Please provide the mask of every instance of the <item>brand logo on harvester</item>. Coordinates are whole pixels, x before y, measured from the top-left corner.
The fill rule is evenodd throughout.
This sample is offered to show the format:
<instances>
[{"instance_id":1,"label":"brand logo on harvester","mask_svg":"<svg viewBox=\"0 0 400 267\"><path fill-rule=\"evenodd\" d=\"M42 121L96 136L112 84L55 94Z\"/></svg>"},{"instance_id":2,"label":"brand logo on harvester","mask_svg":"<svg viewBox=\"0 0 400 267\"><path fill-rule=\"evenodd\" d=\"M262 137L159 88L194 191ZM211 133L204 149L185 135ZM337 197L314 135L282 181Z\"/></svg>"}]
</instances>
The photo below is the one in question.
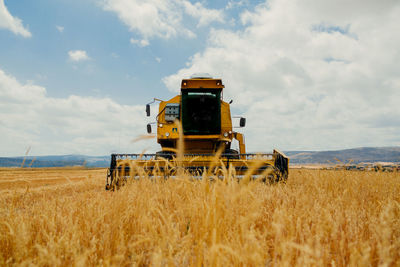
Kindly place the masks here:
<instances>
[{"instance_id":1,"label":"brand logo on harvester","mask_svg":"<svg viewBox=\"0 0 400 267\"><path fill-rule=\"evenodd\" d=\"M172 128L172 132L177 132L177 128Z\"/></svg>"}]
</instances>

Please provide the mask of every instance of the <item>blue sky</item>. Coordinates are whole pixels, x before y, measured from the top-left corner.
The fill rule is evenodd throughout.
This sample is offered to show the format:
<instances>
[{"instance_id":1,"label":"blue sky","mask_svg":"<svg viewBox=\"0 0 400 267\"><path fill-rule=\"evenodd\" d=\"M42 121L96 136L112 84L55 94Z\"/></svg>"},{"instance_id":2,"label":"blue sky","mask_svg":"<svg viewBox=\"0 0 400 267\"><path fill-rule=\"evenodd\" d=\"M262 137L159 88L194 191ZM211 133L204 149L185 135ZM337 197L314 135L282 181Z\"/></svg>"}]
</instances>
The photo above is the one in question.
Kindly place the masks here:
<instances>
[{"instance_id":1,"label":"blue sky","mask_svg":"<svg viewBox=\"0 0 400 267\"><path fill-rule=\"evenodd\" d=\"M400 8L398 1L344 1L334 4L329 1L308 0L304 1L273 0L269 1L222 0L215 1L161 0L140 1L136 0L58 0L18 1L0 0L0 112L1 156L22 155L29 146L33 155L54 154L79 154L102 155L114 152L140 152L144 150L154 151L158 149L155 140L131 141L145 132L145 124L150 120L144 116L144 105L154 97L165 99L172 98L179 89L179 81L195 72L206 72L223 79L226 86L225 97L235 100L232 107L234 113L248 117L248 125L244 130L249 151L269 151L274 147L284 150L313 150L336 149L364 146L400 146L400 82L399 78Z\"/></svg>"},{"instance_id":2,"label":"blue sky","mask_svg":"<svg viewBox=\"0 0 400 267\"><path fill-rule=\"evenodd\" d=\"M155 96L167 99L170 95L161 79L172 74L184 66L188 59L197 52L205 49L209 30L214 27L231 29L241 27L240 23L225 23L215 22L203 27L196 27L197 21L189 16L185 17L184 23L190 27L196 34L196 38L189 38L182 36L175 38L150 38L151 45L143 47L131 43L130 38L138 39L142 38L140 31L132 31L120 20L115 12L105 11L103 7L103 1L90 0L84 1L75 0L71 1L64 0L54 1L46 0L34 1L4 1L8 10L12 15L23 20L23 23L33 36L29 38L24 38L4 30L0 31L1 44L0 62L2 69L12 74L19 80L25 81L29 80L46 87L48 96L55 97L66 97L72 94L76 94L84 96L110 97L122 104L142 104ZM226 21L238 21L240 10L244 8L252 9L258 2L253 0L252 5L245 1L237 7L224 10L229 3L234 1L221 0L203 3L207 9L223 9ZM84 62L72 62L68 60L68 53L72 50L85 50L90 59Z\"/></svg>"},{"instance_id":3,"label":"blue sky","mask_svg":"<svg viewBox=\"0 0 400 267\"><path fill-rule=\"evenodd\" d=\"M114 13L104 11L100 1L6 1L6 5L11 14L19 18L23 18L23 22L32 34L31 38L26 39L4 30L0 31L1 45L1 60L2 68L13 74L20 80L32 80L47 88L48 95L55 97L66 97L71 94L77 94L85 96L111 97L123 104L140 104L147 101L153 97L153 92L164 97L168 97L168 93L165 89L161 79L183 66L188 58L197 51L204 49L207 36L207 30L203 29L196 30L197 39L177 38L166 40L157 40L144 48L130 43L130 39L139 34L129 31ZM68 61L68 54L69 50L84 50L91 59L85 62L75 63ZM222 5L222 1L217 2L213 5L217 7ZM61 33L56 26L64 28ZM189 21L193 26L195 22Z\"/></svg>"}]
</instances>

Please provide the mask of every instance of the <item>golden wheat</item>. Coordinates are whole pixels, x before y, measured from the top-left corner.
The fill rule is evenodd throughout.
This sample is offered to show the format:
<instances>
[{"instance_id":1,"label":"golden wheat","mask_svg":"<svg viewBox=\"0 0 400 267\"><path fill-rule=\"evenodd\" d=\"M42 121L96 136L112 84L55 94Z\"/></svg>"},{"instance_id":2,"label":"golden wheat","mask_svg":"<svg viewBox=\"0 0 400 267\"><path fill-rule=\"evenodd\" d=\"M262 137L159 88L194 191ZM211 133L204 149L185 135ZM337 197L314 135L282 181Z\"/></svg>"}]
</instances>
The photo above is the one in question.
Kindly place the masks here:
<instances>
[{"instance_id":1,"label":"golden wheat","mask_svg":"<svg viewBox=\"0 0 400 267\"><path fill-rule=\"evenodd\" d=\"M230 265L243 266L318 266L322 265L341 266L400 266L400 173L305 170L291 170L287 184L268 185L258 182L239 183L232 179L219 180L212 182L206 179L194 181L185 176L176 179L160 180L142 179L131 183L114 192L105 192L104 187L105 170L65 169L34 170L0 169L0 265L26 265L59 266L81 265L224 266Z\"/></svg>"}]
</instances>

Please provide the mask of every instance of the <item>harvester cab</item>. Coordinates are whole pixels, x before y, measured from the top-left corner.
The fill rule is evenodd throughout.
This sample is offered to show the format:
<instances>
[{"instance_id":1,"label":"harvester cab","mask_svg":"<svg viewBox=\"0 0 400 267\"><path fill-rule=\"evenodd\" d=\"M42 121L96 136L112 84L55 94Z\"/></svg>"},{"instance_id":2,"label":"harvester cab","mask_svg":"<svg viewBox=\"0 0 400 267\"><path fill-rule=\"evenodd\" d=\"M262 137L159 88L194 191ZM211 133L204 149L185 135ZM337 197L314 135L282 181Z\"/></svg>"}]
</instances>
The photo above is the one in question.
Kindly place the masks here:
<instances>
[{"instance_id":1,"label":"harvester cab","mask_svg":"<svg viewBox=\"0 0 400 267\"><path fill-rule=\"evenodd\" d=\"M156 119L157 142L161 145L161 150L154 154L112 154L110 168L108 172L106 189L113 188L130 177L134 178L140 176L139 169L149 176L173 176L177 173L173 165L180 153L179 165L192 174L197 177L206 170L210 172L209 168L213 168L210 173L216 173L218 168L212 164L216 159L227 168L232 168L238 177L249 174L253 177L276 182L287 179L289 159L281 152L275 150L270 154L246 154L244 136L240 133L233 130L230 109L230 103L223 101L223 92L224 86L221 79L215 79L206 75L195 75L188 79L182 79L180 94L166 101L157 99L146 105L146 116L152 115L150 105L155 101L159 101L159 108ZM239 127L244 127L247 119L239 117ZM239 145L238 150L233 149L232 142L235 138ZM147 133L152 133L151 124L147 124Z\"/></svg>"},{"instance_id":2,"label":"harvester cab","mask_svg":"<svg viewBox=\"0 0 400 267\"><path fill-rule=\"evenodd\" d=\"M157 124L157 141L161 146L162 150L158 154L163 156L172 155L178 150L178 142L181 135L183 138L183 148L185 154L214 154L219 150L234 157L239 158L239 154L245 154L245 147L243 135L232 130L232 122L229 103L222 100L224 86L221 79L213 79L210 77L192 77L193 78L182 80L181 87L181 93L168 101L160 101L158 115L156 116ZM239 151L231 149L231 143L234 138L238 140L239 144ZM240 126L245 127L245 118L240 118ZM150 115L150 107L148 104L145 109L148 110L147 114ZM151 132L151 125L147 124L148 132Z\"/></svg>"}]
</instances>

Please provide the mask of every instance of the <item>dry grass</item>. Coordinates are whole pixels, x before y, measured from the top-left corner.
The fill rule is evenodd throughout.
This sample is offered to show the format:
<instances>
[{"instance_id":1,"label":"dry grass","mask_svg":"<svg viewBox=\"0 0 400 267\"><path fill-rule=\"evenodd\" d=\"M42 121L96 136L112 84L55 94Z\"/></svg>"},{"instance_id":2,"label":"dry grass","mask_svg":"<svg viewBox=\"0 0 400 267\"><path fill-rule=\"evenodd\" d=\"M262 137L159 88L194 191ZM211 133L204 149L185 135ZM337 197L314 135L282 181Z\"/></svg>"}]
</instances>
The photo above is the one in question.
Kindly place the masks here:
<instances>
[{"instance_id":1,"label":"dry grass","mask_svg":"<svg viewBox=\"0 0 400 267\"><path fill-rule=\"evenodd\" d=\"M145 179L133 183L115 192L104 191L105 170L84 170L72 169L42 170L0 169L0 265L30 265L53 266L88 265L157 265L200 266L274 266L278 265L317 266L323 265L340 266L400 266L400 174L394 173L308 170L291 170L287 184L268 185L256 182L241 184L228 180L223 182L191 181L187 178L152 181Z\"/></svg>"}]
</instances>

